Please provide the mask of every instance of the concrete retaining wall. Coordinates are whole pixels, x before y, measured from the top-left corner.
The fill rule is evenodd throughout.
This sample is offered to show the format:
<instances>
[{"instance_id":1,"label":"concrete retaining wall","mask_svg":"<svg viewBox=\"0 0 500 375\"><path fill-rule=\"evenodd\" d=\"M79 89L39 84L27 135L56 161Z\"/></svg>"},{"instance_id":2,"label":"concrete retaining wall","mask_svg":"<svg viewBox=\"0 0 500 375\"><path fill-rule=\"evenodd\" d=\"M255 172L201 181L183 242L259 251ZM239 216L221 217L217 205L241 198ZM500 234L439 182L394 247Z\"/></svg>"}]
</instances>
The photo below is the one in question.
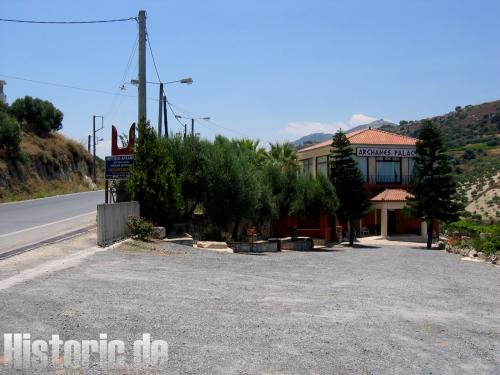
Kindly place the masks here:
<instances>
[{"instance_id":1,"label":"concrete retaining wall","mask_svg":"<svg viewBox=\"0 0 500 375\"><path fill-rule=\"evenodd\" d=\"M100 246L106 246L111 243L124 238L128 236L128 217L131 215L136 217L140 217L140 209L139 202L121 202L123 203L103 204L97 205L97 244Z\"/></svg>"},{"instance_id":2,"label":"concrete retaining wall","mask_svg":"<svg viewBox=\"0 0 500 375\"><path fill-rule=\"evenodd\" d=\"M278 252L278 242L258 241L255 242L240 242L229 244L235 253L254 252L254 253L271 252Z\"/></svg>"},{"instance_id":3,"label":"concrete retaining wall","mask_svg":"<svg viewBox=\"0 0 500 375\"><path fill-rule=\"evenodd\" d=\"M309 237L296 237L293 239L289 237L290 238L285 238L280 240L281 244L281 250L307 251L312 250L314 246L313 245L313 240Z\"/></svg>"}]
</instances>

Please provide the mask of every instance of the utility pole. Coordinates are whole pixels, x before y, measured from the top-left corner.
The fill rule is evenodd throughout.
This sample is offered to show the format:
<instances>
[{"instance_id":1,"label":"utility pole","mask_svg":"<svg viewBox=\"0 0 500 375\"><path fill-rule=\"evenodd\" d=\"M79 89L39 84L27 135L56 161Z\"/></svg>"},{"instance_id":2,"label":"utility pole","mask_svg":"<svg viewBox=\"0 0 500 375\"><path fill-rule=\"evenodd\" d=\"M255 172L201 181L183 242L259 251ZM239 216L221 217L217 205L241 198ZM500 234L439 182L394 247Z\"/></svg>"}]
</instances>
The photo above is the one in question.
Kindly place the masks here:
<instances>
[{"instance_id":1,"label":"utility pole","mask_svg":"<svg viewBox=\"0 0 500 375\"><path fill-rule=\"evenodd\" d=\"M191 119L191 136L194 136L194 120L196 119L192 118Z\"/></svg>"},{"instance_id":2,"label":"utility pole","mask_svg":"<svg viewBox=\"0 0 500 375\"><path fill-rule=\"evenodd\" d=\"M138 16L139 33L138 58L138 70L139 68L138 77L139 82L138 89L138 123L139 125L142 119L147 120L146 109L146 11L140 10Z\"/></svg>"},{"instance_id":3,"label":"utility pole","mask_svg":"<svg viewBox=\"0 0 500 375\"><path fill-rule=\"evenodd\" d=\"M88 135L88 152L90 155L91 151L91 135Z\"/></svg>"},{"instance_id":4,"label":"utility pole","mask_svg":"<svg viewBox=\"0 0 500 375\"><path fill-rule=\"evenodd\" d=\"M163 91L163 83L160 83L159 102L158 121L158 136L161 137L162 135L162 125L163 99L164 98Z\"/></svg>"},{"instance_id":5,"label":"utility pole","mask_svg":"<svg viewBox=\"0 0 500 375\"><path fill-rule=\"evenodd\" d=\"M95 184L96 182L96 145L99 141L96 137L96 132L101 130L103 129L103 125L104 117L95 115L93 117L93 176L92 180ZM101 118L101 127L98 129L96 129L96 118ZM89 146L90 144L90 135L89 137Z\"/></svg>"},{"instance_id":6,"label":"utility pole","mask_svg":"<svg viewBox=\"0 0 500 375\"><path fill-rule=\"evenodd\" d=\"M167 99L165 95L163 97L163 107L164 117L165 135L167 139L169 136L168 129L168 125L167 108Z\"/></svg>"},{"instance_id":7,"label":"utility pole","mask_svg":"<svg viewBox=\"0 0 500 375\"><path fill-rule=\"evenodd\" d=\"M93 119L93 175L92 180L95 185L96 181L96 138L95 133L96 135L96 130L95 121L96 117L94 114Z\"/></svg>"}]
</instances>

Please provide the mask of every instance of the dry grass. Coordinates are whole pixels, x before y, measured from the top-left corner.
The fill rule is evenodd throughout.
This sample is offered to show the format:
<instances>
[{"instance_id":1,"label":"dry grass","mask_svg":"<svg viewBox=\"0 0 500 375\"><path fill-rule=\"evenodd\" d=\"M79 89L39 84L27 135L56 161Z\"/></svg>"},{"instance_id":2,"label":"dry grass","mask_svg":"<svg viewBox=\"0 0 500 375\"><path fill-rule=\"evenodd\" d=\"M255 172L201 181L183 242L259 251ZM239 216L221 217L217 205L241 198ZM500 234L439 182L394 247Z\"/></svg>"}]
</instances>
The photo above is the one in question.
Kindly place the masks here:
<instances>
[{"instance_id":1,"label":"dry grass","mask_svg":"<svg viewBox=\"0 0 500 375\"><path fill-rule=\"evenodd\" d=\"M30 133L23 132L20 147L20 155L16 160L8 159L5 154L0 153L0 202L39 198L56 195L93 190L86 181L91 173L92 157L83 146L73 140L65 138L61 133L52 133L46 138L42 138ZM102 188L104 185L102 163L98 168L98 177L97 186Z\"/></svg>"}]
</instances>

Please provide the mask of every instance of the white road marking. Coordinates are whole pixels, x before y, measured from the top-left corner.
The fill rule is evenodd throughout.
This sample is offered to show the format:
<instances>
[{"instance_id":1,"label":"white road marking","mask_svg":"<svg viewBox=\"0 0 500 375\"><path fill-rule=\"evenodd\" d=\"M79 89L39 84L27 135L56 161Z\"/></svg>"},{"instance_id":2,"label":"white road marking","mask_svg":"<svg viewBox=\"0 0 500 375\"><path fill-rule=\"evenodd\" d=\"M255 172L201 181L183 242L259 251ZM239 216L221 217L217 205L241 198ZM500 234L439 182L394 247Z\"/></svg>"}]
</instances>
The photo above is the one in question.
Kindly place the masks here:
<instances>
[{"instance_id":1,"label":"white road marking","mask_svg":"<svg viewBox=\"0 0 500 375\"><path fill-rule=\"evenodd\" d=\"M61 223L69 221L92 214L96 214L96 211L91 211L93 212L90 212L75 216L57 221L40 225L12 232L0 235L0 238L2 238L13 235L33 230L38 229L52 225Z\"/></svg>"},{"instance_id":2,"label":"white road marking","mask_svg":"<svg viewBox=\"0 0 500 375\"><path fill-rule=\"evenodd\" d=\"M104 192L103 188L102 190L97 190L81 192L75 193L61 194L40 198L36 198L17 201L6 202L4 203L0 203L0 207L7 205L10 205L23 203L27 203L35 201L45 200L50 199L63 197L76 195L83 194L88 194L100 192Z\"/></svg>"}]
</instances>

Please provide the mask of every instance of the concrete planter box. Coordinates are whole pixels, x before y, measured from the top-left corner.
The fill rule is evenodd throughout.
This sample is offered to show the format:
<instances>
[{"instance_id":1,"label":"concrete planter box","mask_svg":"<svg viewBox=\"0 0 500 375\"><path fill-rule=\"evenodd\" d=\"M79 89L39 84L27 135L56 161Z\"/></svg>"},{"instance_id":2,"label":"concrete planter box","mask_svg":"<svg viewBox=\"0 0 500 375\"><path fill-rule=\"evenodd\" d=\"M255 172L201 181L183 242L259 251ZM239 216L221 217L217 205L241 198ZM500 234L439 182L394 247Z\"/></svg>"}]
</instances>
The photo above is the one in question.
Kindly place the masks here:
<instances>
[{"instance_id":1,"label":"concrete planter box","mask_svg":"<svg viewBox=\"0 0 500 375\"><path fill-rule=\"evenodd\" d=\"M253 253L274 252L278 251L278 242L260 241L255 242L237 242L230 244L230 248L231 247L235 253Z\"/></svg>"},{"instance_id":2,"label":"concrete planter box","mask_svg":"<svg viewBox=\"0 0 500 375\"><path fill-rule=\"evenodd\" d=\"M312 238L308 237L296 237L292 239L291 237L287 237L280 240L281 246L281 250L305 251L313 250L314 246Z\"/></svg>"}]
</instances>

